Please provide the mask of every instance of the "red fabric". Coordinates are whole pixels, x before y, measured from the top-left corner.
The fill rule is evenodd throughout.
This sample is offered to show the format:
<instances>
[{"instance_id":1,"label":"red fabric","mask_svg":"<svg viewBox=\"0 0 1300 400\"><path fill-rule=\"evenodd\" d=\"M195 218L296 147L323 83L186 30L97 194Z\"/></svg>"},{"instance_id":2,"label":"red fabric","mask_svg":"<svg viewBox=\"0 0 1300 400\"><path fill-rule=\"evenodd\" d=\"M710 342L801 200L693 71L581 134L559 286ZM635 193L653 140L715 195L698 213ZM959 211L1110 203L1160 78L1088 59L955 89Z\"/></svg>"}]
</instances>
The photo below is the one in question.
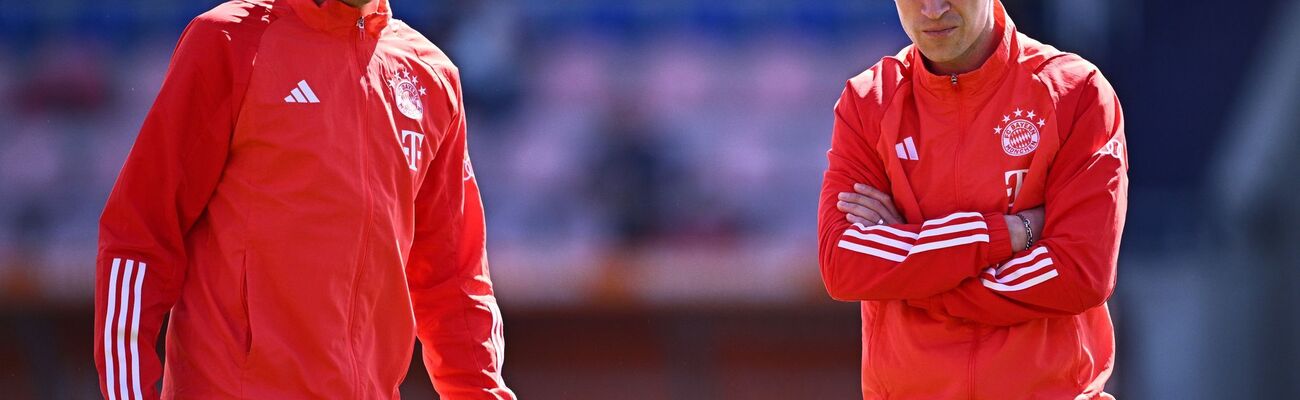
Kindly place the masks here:
<instances>
[{"instance_id":1,"label":"red fabric","mask_svg":"<svg viewBox=\"0 0 1300 400\"><path fill-rule=\"evenodd\" d=\"M418 335L434 385L444 399L514 399L500 376L503 353L501 321L489 278L482 207L466 149L466 129L458 71L442 52L402 22L389 17L386 0L375 1L363 12L330 0L318 8L312 0L230 1L194 19L181 37L156 102L147 117L102 214L97 271L95 357L105 398L238 398L261 399L328 398L397 398ZM165 369L154 352L163 318L170 312Z\"/></svg>"},{"instance_id":2,"label":"red fabric","mask_svg":"<svg viewBox=\"0 0 1300 400\"><path fill-rule=\"evenodd\" d=\"M1114 289L1117 257L1127 202L1127 169L1122 113L1114 91L1096 67L1076 55L1062 52L1020 34L998 3L995 26L1002 38L993 56L978 70L955 77L928 73L917 49L909 47L850 80L836 107L835 127L820 203L819 244L822 275L830 296L844 301L862 301L863 335L863 398L1092 398L1101 395L1114 363L1114 338L1106 301ZM852 192L853 183L865 183L891 194L907 224L879 227L852 226L836 208L838 192ZM1045 205L1046 217L1041 236L1030 250L1011 251L1008 228L1003 215Z\"/></svg>"}]
</instances>

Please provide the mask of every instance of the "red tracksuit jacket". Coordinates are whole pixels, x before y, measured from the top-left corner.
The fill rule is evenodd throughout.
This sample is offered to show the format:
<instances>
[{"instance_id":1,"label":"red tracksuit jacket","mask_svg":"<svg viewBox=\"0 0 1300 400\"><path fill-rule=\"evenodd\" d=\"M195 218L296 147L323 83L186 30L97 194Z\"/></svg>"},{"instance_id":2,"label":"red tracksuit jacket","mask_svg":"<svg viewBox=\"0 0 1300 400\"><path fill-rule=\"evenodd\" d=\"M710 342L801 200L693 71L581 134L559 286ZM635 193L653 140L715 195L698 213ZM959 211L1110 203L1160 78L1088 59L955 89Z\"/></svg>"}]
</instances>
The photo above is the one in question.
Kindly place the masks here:
<instances>
[{"instance_id":1,"label":"red tracksuit jacket","mask_svg":"<svg viewBox=\"0 0 1300 400\"><path fill-rule=\"evenodd\" d=\"M1070 399L1111 398L1103 390L1114 362L1114 338L1106 301L1113 291L1120 238L1126 211L1127 167L1121 108L1113 90L1096 67L1074 54L1064 53L1018 33L998 3L995 28L1001 38L999 48L981 68L966 74L939 77L925 70L918 50L910 46L850 80L837 105L833 137L820 201L819 244L821 271L828 292L836 299L862 302L863 340L862 383L865 399ZM853 183L865 183L890 193L906 224L873 226L851 225L836 207L838 192L852 192ZM1008 232L1005 215L1044 205L1047 217L1041 235L1030 250L1012 252Z\"/></svg>"},{"instance_id":2,"label":"red tracksuit jacket","mask_svg":"<svg viewBox=\"0 0 1300 400\"><path fill-rule=\"evenodd\" d=\"M466 126L457 69L438 48L399 20L391 19L386 0L377 0L361 11L331 0L319 7L311 0L247 0L228 2L194 19L181 37L157 100L147 117L102 214L97 268L95 357L105 398L392 399L408 370L414 338L419 337L433 382L443 399L511 399L515 397L501 380L502 323L488 274L482 206L466 148ZM163 316L170 312L164 369L154 351ZM162 393L154 389L161 376Z\"/></svg>"}]
</instances>

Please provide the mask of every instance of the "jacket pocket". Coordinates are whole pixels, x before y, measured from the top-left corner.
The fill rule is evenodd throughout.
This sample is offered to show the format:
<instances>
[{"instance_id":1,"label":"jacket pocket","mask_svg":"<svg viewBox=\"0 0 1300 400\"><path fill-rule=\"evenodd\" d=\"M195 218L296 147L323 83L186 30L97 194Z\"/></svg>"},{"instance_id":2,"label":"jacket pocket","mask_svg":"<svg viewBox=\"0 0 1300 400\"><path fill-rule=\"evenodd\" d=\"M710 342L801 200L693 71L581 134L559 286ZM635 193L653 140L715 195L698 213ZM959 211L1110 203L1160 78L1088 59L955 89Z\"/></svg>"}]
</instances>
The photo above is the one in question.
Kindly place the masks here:
<instances>
[{"instance_id":1,"label":"jacket pocket","mask_svg":"<svg viewBox=\"0 0 1300 400\"><path fill-rule=\"evenodd\" d=\"M880 348L878 343L883 327L884 314L880 302L862 302L862 307L867 311L863 317L871 319L862 321L870 328L866 330L862 344L863 360L862 364L864 384L870 382L873 387L869 389L882 398L887 397L885 388L878 372L880 368L880 355L876 353ZM865 386L864 391L869 390Z\"/></svg>"},{"instance_id":2,"label":"jacket pocket","mask_svg":"<svg viewBox=\"0 0 1300 400\"><path fill-rule=\"evenodd\" d=\"M1078 315L1069 318L1070 322L1069 326L1071 329L1070 335L1074 340L1074 347L1076 349L1076 357L1072 371L1075 375L1075 383L1085 389L1092 379L1093 371L1096 362L1093 358L1092 352L1087 349L1085 343L1083 336L1083 327L1078 320L1084 316Z\"/></svg>"},{"instance_id":3,"label":"jacket pocket","mask_svg":"<svg viewBox=\"0 0 1300 400\"><path fill-rule=\"evenodd\" d=\"M240 281L240 298L242 309L242 317L245 324L244 351L245 364L250 358L253 347L254 333L249 305L248 282L248 256L246 252L242 258L241 262Z\"/></svg>"}]
</instances>

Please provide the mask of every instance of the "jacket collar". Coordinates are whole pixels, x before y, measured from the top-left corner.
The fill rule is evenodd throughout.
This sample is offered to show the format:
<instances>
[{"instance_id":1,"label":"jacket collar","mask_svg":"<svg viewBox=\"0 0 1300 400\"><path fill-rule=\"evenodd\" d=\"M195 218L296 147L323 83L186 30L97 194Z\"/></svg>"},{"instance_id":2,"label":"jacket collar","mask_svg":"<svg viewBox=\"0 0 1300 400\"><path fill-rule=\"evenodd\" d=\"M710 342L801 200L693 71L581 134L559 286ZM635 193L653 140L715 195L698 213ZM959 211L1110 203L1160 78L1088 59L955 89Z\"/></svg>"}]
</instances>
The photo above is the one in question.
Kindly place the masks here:
<instances>
[{"instance_id":1,"label":"jacket collar","mask_svg":"<svg viewBox=\"0 0 1300 400\"><path fill-rule=\"evenodd\" d=\"M330 33L353 32L358 26L358 22L364 18L364 29L371 37L378 37L388 23L391 17L388 0L374 0L359 9L350 6L338 0L325 0L318 6L314 0L278 0L288 2L295 14L309 26L315 29Z\"/></svg>"},{"instance_id":2,"label":"jacket collar","mask_svg":"<svg viewBox=\"0 0 1300 400\"><path fill-rule=\"evenodd\" d=\"M957 85L953 84L952 75L941 75L930 72L925 66L923 56L915 45L911 46L909 56L913 72L913 78L928 90L935 93L940 93L960 91L967 93L978 92L997 83L1008 69L1015 54L1016 46L1015 42L1016 30L1015 25L1007 14L1000 0L994 2L994 31L1000 35L998 46L979 68L969 72L956 75Z\"/></svg>"}]
</instances>

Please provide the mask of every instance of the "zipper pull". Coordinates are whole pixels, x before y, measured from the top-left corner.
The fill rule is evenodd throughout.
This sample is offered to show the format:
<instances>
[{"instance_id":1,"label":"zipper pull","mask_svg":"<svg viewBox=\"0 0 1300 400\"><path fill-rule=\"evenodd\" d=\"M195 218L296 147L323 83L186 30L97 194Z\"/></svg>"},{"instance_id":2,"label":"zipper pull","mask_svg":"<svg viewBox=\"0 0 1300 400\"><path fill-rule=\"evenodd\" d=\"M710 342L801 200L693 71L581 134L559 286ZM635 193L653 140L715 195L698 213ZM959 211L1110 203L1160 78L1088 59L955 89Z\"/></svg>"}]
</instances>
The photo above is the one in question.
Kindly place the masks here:
<instances>
[{"instance_id":1,"label":"zipper pull","mask_svg":"<svg viewBox=\"0 0 1300 400\"><path fill-rule=\"evenodd\" d=\"M951 83L952 86L956 86L958 83L958 77L956 73L950 75L950 79Z\"/></svg>"},{"instance_id":2,"label":"zipper pull","mask_svg":"<svg viewBox=\"0 0 1300 400\"><path fill-rule=\"evenodd\" d=\"M358 29L364 30L364 17L358 19L357 24Z\"/></svg>"}]
</instances>

